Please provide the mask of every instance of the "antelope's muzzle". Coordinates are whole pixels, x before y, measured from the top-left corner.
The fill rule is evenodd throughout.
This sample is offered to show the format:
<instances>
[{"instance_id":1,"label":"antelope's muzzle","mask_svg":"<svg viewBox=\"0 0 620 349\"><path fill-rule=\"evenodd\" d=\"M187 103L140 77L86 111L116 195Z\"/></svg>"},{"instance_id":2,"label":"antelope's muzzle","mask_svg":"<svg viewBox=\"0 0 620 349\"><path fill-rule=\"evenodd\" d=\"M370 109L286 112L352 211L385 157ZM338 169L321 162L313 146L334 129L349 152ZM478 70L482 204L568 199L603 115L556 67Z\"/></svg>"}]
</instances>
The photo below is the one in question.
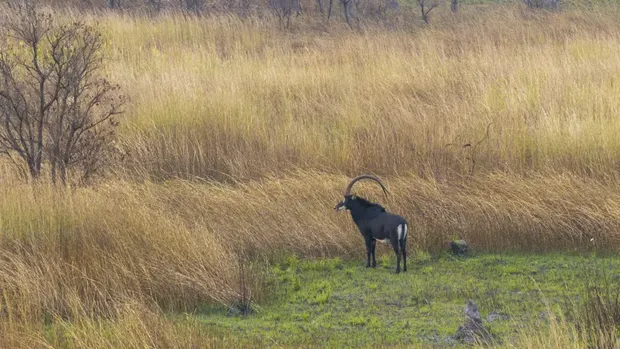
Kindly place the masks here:
<instances>
[{"instance_id":1,"label":"antelope's muzzle","mask_svg":"<svg viewBox=\"0 0 620 349\"><path fill-rule=\"evenodd\" d=\"M343 201L339 203L335 206L334 210L335 209L337 211L345 210L346 209L345 202Z\"/></svg>"}]
</instances>

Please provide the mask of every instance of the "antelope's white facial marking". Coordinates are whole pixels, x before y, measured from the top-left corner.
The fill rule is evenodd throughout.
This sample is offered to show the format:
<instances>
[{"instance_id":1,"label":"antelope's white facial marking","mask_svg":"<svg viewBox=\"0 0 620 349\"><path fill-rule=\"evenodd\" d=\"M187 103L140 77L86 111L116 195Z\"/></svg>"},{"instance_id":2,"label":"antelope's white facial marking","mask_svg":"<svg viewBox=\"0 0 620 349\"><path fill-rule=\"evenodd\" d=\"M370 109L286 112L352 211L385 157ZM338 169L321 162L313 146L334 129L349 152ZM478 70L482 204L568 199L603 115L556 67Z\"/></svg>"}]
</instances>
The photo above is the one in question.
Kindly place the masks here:
<instances>
[{"instance_id":1,"label":"antelope's white facial marking","mask_svg":"<svg viewBox=\"0 0 620 349\"><path fill-rule=\"evenodd\" d=\"M345 206L344 202L342 202L338 205L337 210L340 211L346 210L346 206Z\"/></svg>"},{"instance_id":2,"label":"antelope's white facial marking","mask_svg":"<svg viewBox=\"0 0 620 349\"><path fill-rule=\"evenodd\" d=\"M387 238L382 240L380 239L375 239L375 240L384 244L389 245L390 243L389 239Z\"/></svg>"}]
</instances>

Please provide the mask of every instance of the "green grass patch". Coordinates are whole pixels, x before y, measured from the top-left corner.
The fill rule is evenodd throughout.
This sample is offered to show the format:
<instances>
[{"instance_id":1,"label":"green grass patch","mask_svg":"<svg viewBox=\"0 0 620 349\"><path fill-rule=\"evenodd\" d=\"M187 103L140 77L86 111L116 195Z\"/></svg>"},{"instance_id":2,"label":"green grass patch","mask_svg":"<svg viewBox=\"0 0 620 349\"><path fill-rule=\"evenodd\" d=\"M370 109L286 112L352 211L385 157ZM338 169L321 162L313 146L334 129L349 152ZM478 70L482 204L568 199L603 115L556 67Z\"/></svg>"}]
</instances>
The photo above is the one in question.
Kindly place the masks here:
<instances>
[{"instance_id":1,"label":"green grass patch","mask_svg":"<svg viewBox=\"0 0 620 349\"><path fill-rule=\"evenodd\" d=\"M478 305L487 327L493 335L497 345L513 340L517 327L536 328L542 331L546 328L549 309L570 319L576 312L588 284L605 284L612 287L618 287L620 258L561 255L505 255L493 254L462 258L446 255L434 257L421 253L411 257L407 273L394 274L395 257L384 256L376 269L365 269L363 260L343 261L339 259L301 260L291 257L273 267L268 277L272 296L254 314L244 317L227 317L225 308L211 307L198 314L199 318L212 334L237 338L242 342L270 346L304 346L354 348L387 345L450 347L456 344L452 337L464 320L463 309L468 298L474 300Z\"/></svg>"}]
</instances>

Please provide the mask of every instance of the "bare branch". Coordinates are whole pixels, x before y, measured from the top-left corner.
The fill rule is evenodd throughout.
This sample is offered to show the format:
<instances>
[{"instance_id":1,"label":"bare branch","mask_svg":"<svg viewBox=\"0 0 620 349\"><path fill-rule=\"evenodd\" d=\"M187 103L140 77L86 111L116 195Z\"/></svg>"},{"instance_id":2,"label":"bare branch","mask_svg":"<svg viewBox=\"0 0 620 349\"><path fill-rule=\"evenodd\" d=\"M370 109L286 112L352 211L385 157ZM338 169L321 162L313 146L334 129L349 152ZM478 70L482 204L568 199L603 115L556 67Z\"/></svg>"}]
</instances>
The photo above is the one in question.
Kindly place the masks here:
<instances>
[{"instance_id":1,"label":"bare branch","mask_svg":"<svg viewBox=\"0 0 620 349\"><path fill-rule=\"evenodd\" d=\"M121 107L127 99L118 95L119 89L100 77L103 58L102 52L103 42L99 33L93 28L80 21L64 25L56 23L51 15L39 13L33 6L25 5L15 9L16 13L8 17L3 28L8 34L6 44L9 49L0 53L0 154L11 157L15 155L28 166L31 177L38 178L41 174L43 163L50 165L52 179L55 183L58 177L62 183L66 183L71 173L78 175L79 182L83 182L108 162L113 151L114 129L118 124L114 117L122 113Z\"/></svg>"}]
</instances>

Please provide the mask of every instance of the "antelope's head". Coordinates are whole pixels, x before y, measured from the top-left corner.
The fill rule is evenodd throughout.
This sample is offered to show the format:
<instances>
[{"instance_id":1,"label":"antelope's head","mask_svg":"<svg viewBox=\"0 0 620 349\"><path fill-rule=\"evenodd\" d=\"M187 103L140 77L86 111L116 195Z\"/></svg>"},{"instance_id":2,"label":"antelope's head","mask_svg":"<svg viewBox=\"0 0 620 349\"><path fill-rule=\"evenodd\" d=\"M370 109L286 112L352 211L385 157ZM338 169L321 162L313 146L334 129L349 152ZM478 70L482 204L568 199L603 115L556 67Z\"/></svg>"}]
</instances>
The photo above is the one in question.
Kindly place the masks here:
<instances>
[{"instance_id":1,"label":"antelope's head","mask_svg":"<svg viewBox=\"0 0 620 349\"><path fill-rule=\"evenodd\" d=\"M386 195L389 193L378 177L372 175L368 175L364 174L354 178L347 186L344 193L344 199L335 206L335 210L339 211L351 209L353 202L358 199L358 197L350 193L353 186L357 181L364 179L371 179L379 184Z\"/></svg>"}]
</instances>

